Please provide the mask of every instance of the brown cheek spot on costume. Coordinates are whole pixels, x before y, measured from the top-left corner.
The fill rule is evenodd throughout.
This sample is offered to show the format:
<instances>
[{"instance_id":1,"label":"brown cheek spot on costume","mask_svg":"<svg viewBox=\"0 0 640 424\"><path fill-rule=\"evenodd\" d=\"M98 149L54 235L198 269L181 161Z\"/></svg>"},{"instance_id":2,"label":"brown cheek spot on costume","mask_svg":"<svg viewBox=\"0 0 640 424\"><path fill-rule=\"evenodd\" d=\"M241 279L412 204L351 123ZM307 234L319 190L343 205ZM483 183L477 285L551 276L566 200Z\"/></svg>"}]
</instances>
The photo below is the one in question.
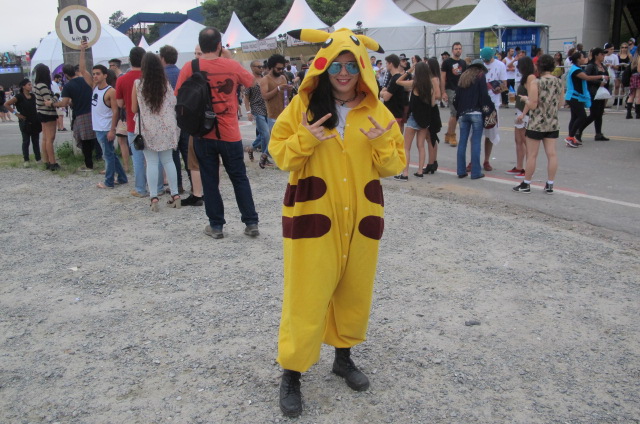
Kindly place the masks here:
<instances>
[{"instance_id":1,"label":"brown cheek spot on costume","mask_svg":"<svg viewBox=\"0 0 640 424\"><path fill-rule=\"evenodd\" d=\"M381 184L379 180L372 180L365 186L364 191L365 196L370 202L378 204L384 206L383 190Z\"/></svg>"},{"instance_id":2,"label":"brown cheek spot on costume","mask_svg":"<svg viewBox=\"0 0 640 424\"><path fill-rule=\"evenodd\" d=\"M284 206L291 207L295 205L295 203L316 200L320 199L327 191L327 186L324 180L318 177L310 177L298 180L298 184L296 185L287 184L284 199Z\"/></svg>"},{"instance_id":3,"label":"brown cheek spot on costume","mask_svg":"<svg viewBox=\"0 0 640 424\"><path fill-rule=\"evenodd\" d=\"M313 238L318 238L328 233L331 227L331 221L327 216L320 214L309 214L292 217L282 217L283 237L292 239Z\"/></svg>"},{"instance_id":4,"label":"brown cheek spot on costume","mask_svg":"<svg viewBox=\"0 0 640 424\"><path fill-rule=\"evenodd\" d=\"M359 57L362 69L365 69L366 67L365 63L361 55L360 57Z\"/></svg>"},{"instance_id":5,"label":"brown cheek spot on costume","mask_svg":"<svg viewBox=\"0 0 640 424\"><path fill-rule=\"evenodd\" d=\"M367 216L362 219L359 224L359 229L360 233L366 237L376 240L380 240L383 234L384 226L384 218L377 216Z\"/></svg>"}]
</instances>

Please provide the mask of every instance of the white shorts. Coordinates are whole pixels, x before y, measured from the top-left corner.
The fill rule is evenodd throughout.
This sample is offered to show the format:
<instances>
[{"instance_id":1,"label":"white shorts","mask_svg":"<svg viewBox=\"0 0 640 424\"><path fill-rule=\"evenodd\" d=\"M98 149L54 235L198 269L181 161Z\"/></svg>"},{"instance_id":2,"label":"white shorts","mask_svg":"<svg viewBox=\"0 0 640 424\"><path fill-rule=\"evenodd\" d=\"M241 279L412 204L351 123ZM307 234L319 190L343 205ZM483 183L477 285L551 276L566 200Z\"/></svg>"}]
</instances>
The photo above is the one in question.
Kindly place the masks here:
<instances>
[{"instance_id":1,"label":"white shorts","mask_svg":"<svg viewBox=\"0 0 640 424\"><path fill-rule=\"evenodd\" d=\"M517 121L517 118L522 112L516 109L514 121L514 127L518 129L526 129L528 125L529 119L529 115L525 115L522 121L520 122Z\"/></svg>"}]
</instances>

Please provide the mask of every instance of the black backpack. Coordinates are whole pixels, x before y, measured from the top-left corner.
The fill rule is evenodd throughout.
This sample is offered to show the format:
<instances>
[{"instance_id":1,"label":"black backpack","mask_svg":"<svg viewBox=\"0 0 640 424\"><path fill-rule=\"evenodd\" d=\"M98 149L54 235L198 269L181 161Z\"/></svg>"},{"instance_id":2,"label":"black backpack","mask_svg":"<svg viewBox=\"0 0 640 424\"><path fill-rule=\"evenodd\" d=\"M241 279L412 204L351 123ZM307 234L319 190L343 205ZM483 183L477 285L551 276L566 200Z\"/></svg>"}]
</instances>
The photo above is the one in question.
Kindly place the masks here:
<instances>
[{"instance_id":1,"label":"black backpack","mask_svg":"<svg viewBox=\"0 0 640 424\"><path fill-rule=\"evenodd\" d=\"M178 91L176 107L175 108L178 127L193 136L201 137L207 134L215 127L217 139L220 138L216 114L214 113L212 105L210 84L204 74L200 71L198 58L191 61L192 67L192 75L183 83Z\"/></svg>"}]
</instances>

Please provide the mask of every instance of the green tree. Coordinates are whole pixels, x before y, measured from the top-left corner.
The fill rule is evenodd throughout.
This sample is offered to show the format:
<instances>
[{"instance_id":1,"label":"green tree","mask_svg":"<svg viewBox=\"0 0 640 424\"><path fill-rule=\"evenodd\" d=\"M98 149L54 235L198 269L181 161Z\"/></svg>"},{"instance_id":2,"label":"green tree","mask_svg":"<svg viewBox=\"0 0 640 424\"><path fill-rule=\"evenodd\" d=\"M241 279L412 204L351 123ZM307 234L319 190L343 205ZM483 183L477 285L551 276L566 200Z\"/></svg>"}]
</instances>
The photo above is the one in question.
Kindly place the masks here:
<instances>
[{"instance_id":1,"label":"green tree","mask_svg":"<svg viewBox=\"0 0 640 424\"><path fill-rule=\"evenodd\" d=\"M354 4L355 0L308 0L308 4L317 16L321 20L328 25L332 26L344 16ZM362 22L366 25L366 22Z\"/></svg>"},{"instance_id":2,"label":"green tree","mask_svg":"<svg viewBox=\"0 0 640 424\"><path fill-rule=\"evenodd\" d=\"M233 0L207 0L202 3L205 19L205 25L212 26L224 31L228 25L232 13L234 10L245 27L257 38L263 38L269 35L280 25L287 15L294 0L248 0L240 2ZM328 25L332 25L344 16L356 0L308 0L308 4L320 19Z\"/></svg>"},{"instance_id":3,"label":"green tree","mask_svg":"<svg viewBox=\"0 0 640 424\"><path fill-rule=\"evenodd\" d=\"M128 18L124 15L122 11L119 10L115 12L110 16L108 21L110 26L117 28L125 22Z\"/></svg>"},{"instance_id":4,"label":"green tree","mask_svg":"<svg viewBox=\"0 0 640 424\"><path fill-rule=\"evenodd\" d=\"M536 5L536 0L504 0L506 4L510 7L512 11L522 18L529 21L535 21Z\"/></svg>"},{"instance_id":5,"label":"green tree","mask_svg":"<svg viewBox=\"0 0 640 424\"><path fill-rule=\"evenodd\" d=\"M147 27L148 32L145 36L145 38L150 46L160 38L160 30L161 24L153 24ZM138 42L139 42L141 37L138 37Z\"/></svg>"},{"instance_id":6,"label":"green tree","mask_svg":"<svg viewBox=\"0 0 640 424\"><path fill-rule=\"evenodd\" d=\"M257 38L264 38L276 29L285 17L292 3L292 0L249 0L241 2L236 2L233 0L206 0L203 4L203 13L205 17L205 25L216 27L221 31L225 31L231 17L232 12L235 11L245 27Z\"/></svg>"}]
</instances>

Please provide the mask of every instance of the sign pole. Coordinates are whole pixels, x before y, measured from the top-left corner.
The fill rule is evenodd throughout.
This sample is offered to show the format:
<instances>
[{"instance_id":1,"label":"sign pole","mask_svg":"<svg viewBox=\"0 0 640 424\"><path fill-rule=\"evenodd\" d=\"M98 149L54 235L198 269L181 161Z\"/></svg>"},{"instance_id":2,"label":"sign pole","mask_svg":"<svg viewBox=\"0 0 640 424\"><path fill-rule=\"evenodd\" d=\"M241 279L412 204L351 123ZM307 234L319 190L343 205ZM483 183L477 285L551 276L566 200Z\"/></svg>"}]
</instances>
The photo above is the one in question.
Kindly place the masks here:
<instances>
[{"instance_id":1,"label":"sign pole","mask_svg":"<svg viewBox=\"0 0 640 424\"><path fill-rule=\"evenodd\" d=\"M72 48L63 43L62 45L63 53L63 60L65 64L78 65L79 61L80 51ZM69 6L73 6L77 5L87 7L87 0L58 0L59 5L58 12ZM90 48L86 50L85 54L87 65L87 69L90 70L93 66L93 62L92 49Z\"/></svg>"}]
</instances>

